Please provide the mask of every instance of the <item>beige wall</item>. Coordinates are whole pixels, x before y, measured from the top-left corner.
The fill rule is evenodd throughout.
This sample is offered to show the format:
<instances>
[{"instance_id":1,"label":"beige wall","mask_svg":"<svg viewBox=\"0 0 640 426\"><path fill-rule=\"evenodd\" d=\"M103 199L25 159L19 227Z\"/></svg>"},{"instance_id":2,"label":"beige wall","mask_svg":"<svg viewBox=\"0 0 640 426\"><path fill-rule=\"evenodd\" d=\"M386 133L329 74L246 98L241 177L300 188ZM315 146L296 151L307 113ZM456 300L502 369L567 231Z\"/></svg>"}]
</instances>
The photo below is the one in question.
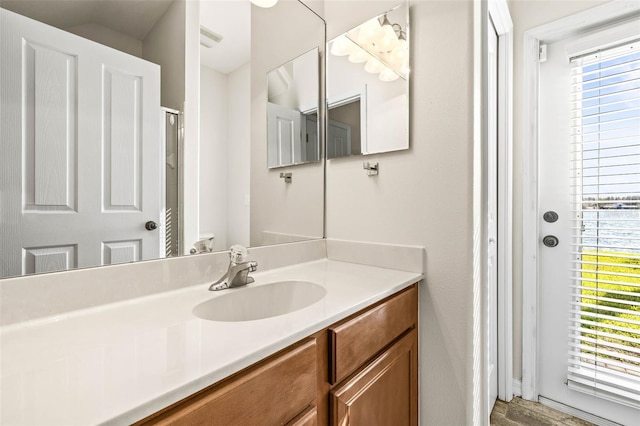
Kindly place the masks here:
<instances>
[{"instance_id":1,"label":"beige wall","mask_svg":"<svg viewBox=\"0 0 640 426\"><path fill-rule=\"evenodd\" d=\"M142 46L142 58L162 66L161 77L162 96L161 101L162 106L179 110L183 110L185 97L185 19L185 0L180 0L174 2L156 24L143 41Z\"/></svg>"},{"instance_id":2,"label":"beige wall","mask_svg":"<svg viewBox=\"0 0 640 426\"><path fill-rule=\"evenodd\" d=\"M411 32L412 52L410 150L393 153L327 161L327 237L331 238L425 246L427 254L426 281L420 296L420 419L422 425L471 425L472 384L470 379L472 367L472 271L473 75L473 1L411 1ZM325 8L329 39L396 5L398 1L360 2L326 1ZM363 160L380 162L380 175L369 178L362 167Z\"/></svg>"},{"instance_id":3,"label":"beige wall","mask_svg":"<svg viewBox=\"0 0 640 426\"><path fill-rule=\"evenodd\" d=\"M88 39L138 57L142 57L142 41L134 38L101 25L92 23L73 26L75 27L67 28L65 30Z\"/></svg>"},{"instance_id":4,"label":"beige wall","mask_svg":"<svg viewBox=\"0 0 640 426\"><path fill-rule=\"evenodd\" d=\"M266 117L266 103L267 99L266 80L267 72L291 60L315 47L319 47L324 51L324 26L323 21L297 1L287 0L280 0L274 8L264 9L252 5L251 100L251 186L250 244L254 246L265 244L265 232L295 236L323 238L323 163L321 162L271 170L267 168ZM278 175L282 172L292 172L292 182L288 184Z\"/></svg>"},{"instance_id":5,"label":"beige wall","mask_svg":"<svg viewBox=\"0 0 640 426\"><path fill-rule=\"evenodd\" d=\"M524 87L523 50L524 40L523 35L525 31L570 15L607 2L605 1L584 1L512 0L508 3L514 27L514 106L513 115L514 119L513 136L514 141L513 152L514 163L513 168L514 181L513 186L514 195L513 200L513 233L514 237L513 246L513 284L514 322L513 326L514 338L514 379L521 380L522 374L522 238L522 189L522 158L524 151L523 143L525 132L523 125L524 103L523 105Z\"/></svg>"}]
</instances>

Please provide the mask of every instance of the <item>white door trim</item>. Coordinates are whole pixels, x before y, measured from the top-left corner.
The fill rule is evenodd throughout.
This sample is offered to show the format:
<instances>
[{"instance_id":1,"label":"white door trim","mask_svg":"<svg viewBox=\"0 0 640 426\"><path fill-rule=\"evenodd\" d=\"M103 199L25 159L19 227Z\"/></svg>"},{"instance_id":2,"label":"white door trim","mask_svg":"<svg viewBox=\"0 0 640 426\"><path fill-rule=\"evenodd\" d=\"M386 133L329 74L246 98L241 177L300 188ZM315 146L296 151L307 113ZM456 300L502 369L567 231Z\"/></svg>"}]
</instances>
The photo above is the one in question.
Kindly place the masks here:
<instances>
[{"instance_id":1,"label":"white door trim","mask_svg":"<svg viewBox=\"0 0 640 426\"><path fill-rule=\"evenodd\" d=\"M550 43L626 17L640 11L640 3L621 0L616 0L529 30L524 32L524 87L523 132L522 139L524 148L522 154L523 186L522 225L523 229L522 278L523 289L522 322L522 398L530 400L538 401L537 373L538 369L538 333L537 322L538 300L537 262L538 252L538 201L539 197L538 184L538 106L539 72L538 63L540 42Z\"/></svg>"},{"instance_id":2,"label":"white door trim","mask_svg":"<svg viewBox=\"0 0 640 426\"><path fill-rule=\"evenodd\" d=\"M513 121L512 113L513 95L513 26L506 0L489 0L488 5L488 13L498 34L498 159L497 163L498 167L498 304L497 308L498 318L498 398L504 401L510 401L513 397L513 340L512 327L513 310L512 297L513 277L512 273L513 213L512 157L513 147L512 133Z\"/></svg>"}]
</instances>

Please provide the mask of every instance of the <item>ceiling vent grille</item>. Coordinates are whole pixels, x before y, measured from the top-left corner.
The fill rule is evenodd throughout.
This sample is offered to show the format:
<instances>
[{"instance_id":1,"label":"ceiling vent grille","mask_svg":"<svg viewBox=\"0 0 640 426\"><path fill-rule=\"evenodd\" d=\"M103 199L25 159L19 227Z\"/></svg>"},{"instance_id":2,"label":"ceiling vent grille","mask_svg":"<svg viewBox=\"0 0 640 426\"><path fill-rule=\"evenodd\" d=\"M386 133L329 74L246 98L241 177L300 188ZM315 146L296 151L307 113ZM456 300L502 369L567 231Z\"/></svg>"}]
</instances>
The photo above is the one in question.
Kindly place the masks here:
<instances>
[{"instance_id":1,"label":"ceiling vent grille","mask_svg":"<svg viewBox=\"0 0 640 426\"><path fill-rule=\"evenodd\" d=\"M222 36L201 25L200 28L200 45L207 48L211 48L222 40L223 38Z\"/></svg>"}]
</instances>

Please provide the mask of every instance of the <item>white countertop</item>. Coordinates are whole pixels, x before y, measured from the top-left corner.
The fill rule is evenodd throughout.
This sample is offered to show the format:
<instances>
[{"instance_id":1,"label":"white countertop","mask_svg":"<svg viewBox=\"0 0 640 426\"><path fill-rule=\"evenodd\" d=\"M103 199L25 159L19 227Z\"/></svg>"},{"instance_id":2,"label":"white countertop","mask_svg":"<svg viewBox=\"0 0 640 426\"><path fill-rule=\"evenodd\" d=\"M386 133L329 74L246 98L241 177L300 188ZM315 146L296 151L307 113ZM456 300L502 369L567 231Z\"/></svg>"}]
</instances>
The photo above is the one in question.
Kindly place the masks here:
<instances>
[{"instance_id":1,"label":"white countertop","mask_svg":"<svg viewBox=\"0 0 640 426\"><path fill-rule=\"evenodd\" d=\"M202 285L76 312L57 317L3 327L0 332L0 424L21 425L82 425L107 423L124 424L139 420L258 361L323 328L422 279L422 274L326 260L322 260L251 274L256 280L251 286L286 280L306 280L322 285L327 291L326 296L315 304L291 313L261 320L241 322L217 322L199 319L192 314L193 307L202 302L244 288L212 292Z\"/></svg>"}]
</instances>

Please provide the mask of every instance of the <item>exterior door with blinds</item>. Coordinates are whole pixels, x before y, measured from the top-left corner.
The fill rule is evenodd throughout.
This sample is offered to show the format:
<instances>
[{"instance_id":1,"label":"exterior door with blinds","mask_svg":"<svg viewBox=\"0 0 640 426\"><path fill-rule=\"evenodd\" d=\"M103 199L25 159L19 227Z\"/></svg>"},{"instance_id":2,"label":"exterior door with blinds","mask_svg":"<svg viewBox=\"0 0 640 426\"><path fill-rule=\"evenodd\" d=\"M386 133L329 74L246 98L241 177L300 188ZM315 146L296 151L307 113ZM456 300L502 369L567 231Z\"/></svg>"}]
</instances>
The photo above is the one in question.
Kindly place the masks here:
<instances>
[{"instance_id":1,"label":"exterior door with blinds","mask_svg":"<svg viewBox=\"0 0 640 426\"><path fill-rule=\"evenodd\" d=\"M625 425L640 425L640 45L629 44L568 60L567 47L576 43L576 39L556 42L547 46L547 60L540 64L540 131L539 270L539 394L542 401L556 402L606 420ZM554 222L552 216L545 212L556 212L558 219Z\"/></svg>"}]
</instances>

